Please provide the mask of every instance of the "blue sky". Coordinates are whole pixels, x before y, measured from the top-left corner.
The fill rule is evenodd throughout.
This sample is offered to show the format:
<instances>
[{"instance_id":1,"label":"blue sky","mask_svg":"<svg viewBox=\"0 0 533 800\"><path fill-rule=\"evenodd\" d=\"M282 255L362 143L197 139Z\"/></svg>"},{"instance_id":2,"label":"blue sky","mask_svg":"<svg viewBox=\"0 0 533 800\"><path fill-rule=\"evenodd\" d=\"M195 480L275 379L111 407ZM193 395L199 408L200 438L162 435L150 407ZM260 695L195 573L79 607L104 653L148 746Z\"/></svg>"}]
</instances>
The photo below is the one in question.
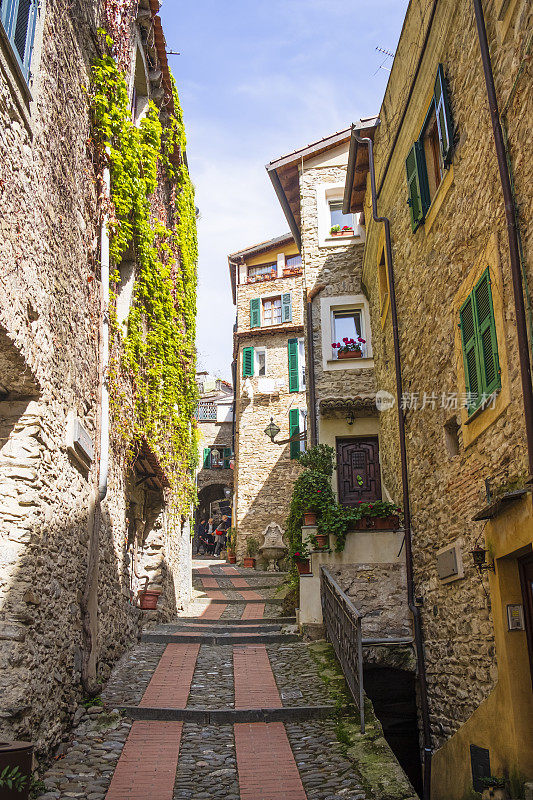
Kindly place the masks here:
<instances>
[{"instance_id":1,"label":"blue sky","mask_svg":"<svg viewBox=\"0 0 533 800\"><path fill-rule=\"evenodd\" d=\"M198 366L229 379L232 354L232 330L235 314L230 287L226 255L289 230L264 167L268 161L346 127L360 117L370 116L379 110L389 73L379 65L390 66L392 61L375 50L376 46L395 51L408 0L275 0L164 0L161 11L168 49L180 52L181 56L168 56L182 102L188 139L187 156L201 216L199 221Z\"/></svg>"}]
</instances>

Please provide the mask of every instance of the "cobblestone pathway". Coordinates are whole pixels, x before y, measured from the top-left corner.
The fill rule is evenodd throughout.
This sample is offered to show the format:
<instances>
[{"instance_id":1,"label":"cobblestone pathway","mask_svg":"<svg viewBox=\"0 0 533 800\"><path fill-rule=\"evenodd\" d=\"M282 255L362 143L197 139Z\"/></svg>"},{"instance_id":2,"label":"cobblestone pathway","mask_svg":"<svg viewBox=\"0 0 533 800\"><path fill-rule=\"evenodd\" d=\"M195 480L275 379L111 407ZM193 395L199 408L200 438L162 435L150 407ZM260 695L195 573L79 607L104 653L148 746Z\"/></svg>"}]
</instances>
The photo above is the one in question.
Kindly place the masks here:
<instances>
[{"instance_id":1,"label":"cobblestone pathway","mask_svg":"<svg viewBox=\"0 0 533 800\"><path fill-rule=\"evenodd\" d=\"M72 797L88 800L181 800L372 800L390 797L364 789L336 733L335 708L306 645L295 635L294 619L281 617L281 602L276 592L280 577L219 564L196 562L194 577L195 595L190 609L173 623L152 628L118 663L102 695L103 705L77 711L78 719L65 752L44 775L46 790L39 800L65 800Z\"/></svg>"}]
</instances>

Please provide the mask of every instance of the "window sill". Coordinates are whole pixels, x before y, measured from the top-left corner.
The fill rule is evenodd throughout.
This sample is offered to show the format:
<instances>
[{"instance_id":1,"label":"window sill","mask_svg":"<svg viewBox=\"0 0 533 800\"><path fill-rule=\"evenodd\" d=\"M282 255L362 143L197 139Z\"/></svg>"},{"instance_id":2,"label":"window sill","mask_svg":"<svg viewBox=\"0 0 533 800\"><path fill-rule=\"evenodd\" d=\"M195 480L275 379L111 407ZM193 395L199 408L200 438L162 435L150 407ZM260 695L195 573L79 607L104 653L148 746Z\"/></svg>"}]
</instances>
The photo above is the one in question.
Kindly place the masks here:
<instances>
[{"instance_id":1,"label":"window sill","mask_svg":"<svg viewBox=\"0 0 533 800\"><path fill-rule=\"evenodd\" d=\"M374 362L372 357L365 357L363 358L333 359L328 359L326 363L326 370L342 370L366 369L374 367Z\"/></svg>"},{"instance_id":2,"label":"window sill","mask_svg":"<svg viewBox=\"0 0 533 800\"><path fill-rule=\"evenodd\" d=\"M348 236L341 236L337 237L329 236L325 237L321 242L320 240L319 246L324 247L330 247L351 245L361 241L361 236L356 234Z\"/></svg>"},{"instance_id":3,"label":"window sill","mask_svg":"<svg viewBox=\"0 0 533 800\"><path fill-rule=\"evenodd\" d=\"M496 404L496 400L501 389L496 389L486 401L478 406L467 418L464 423L466 425L470 424L474 421L485 411L489 409L494 408Z\"/></svg>"},{"instance_id":4,"label":"window sill","mask_svg":"<svg viewBox=\"0 0 533 800\"><path fill-rule=\"evenodd\" d=\"M436 217L448 192L454 181L454 175L453 164L451 164L437 190L426 215L423 225L426 235L430 232Z\"/></svg>"}]
</instances>

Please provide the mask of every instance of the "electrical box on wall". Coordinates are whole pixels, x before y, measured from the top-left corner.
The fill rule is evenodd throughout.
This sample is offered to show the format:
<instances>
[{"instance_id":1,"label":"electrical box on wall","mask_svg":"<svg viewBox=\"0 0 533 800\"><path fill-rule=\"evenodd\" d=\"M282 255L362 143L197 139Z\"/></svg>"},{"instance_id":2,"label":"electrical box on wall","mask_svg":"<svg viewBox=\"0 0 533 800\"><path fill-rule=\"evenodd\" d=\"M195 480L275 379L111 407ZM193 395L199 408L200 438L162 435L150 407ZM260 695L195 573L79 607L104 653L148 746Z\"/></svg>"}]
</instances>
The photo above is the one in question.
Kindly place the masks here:
<instances>
[{"instance_id":1,"label":"electrical box on wall","mask_svg":"<svg viewBox=\"0 0 533 800\"><path fill-rule=\"evenodd\" d=\"M89 470L94 458L94 448L92 439L89 433L75 413L71 411L68 416L67 422L66 445L68 451L84 469Z\"/></svg>"},{"instance_id":2,"label":"electrical box on wall","mask_svg":"<svg viewBox=\"0 0 533 800\"><path fill-rule=\"evenodd\" d=\"M462 560L461 549L462 541L458 540L453 544L441 549L437 552L436 561L437 572L440 580L445 583L454 581L464 577L464 572Z\"/></svg>"}]
</instances>

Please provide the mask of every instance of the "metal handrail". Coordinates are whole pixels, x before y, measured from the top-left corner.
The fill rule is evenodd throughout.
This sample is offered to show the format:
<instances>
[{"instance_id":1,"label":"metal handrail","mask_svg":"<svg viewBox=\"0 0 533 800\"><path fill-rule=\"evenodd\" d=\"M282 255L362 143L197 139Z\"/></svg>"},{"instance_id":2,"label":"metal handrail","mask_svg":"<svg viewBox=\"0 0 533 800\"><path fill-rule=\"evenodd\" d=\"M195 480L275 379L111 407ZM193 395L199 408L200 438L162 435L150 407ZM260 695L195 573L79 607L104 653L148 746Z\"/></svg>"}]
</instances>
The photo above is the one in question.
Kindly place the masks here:
<instances>
[{"instance_id":1,"label":"metal handrail","mask_svg":"<svg viewBox=\"0 0 533 800\"><path fill-rule=\"evenodd\" d=\"M363 616L332 576L327 568L322 565L321 570L321 600L324 624L327 632L327 636L333 647L340 663L348 686L360 713L360 725L361 733L365 732L364 698L363 679L363 648L361 620Z\"/></svg>"}]
</instances>

